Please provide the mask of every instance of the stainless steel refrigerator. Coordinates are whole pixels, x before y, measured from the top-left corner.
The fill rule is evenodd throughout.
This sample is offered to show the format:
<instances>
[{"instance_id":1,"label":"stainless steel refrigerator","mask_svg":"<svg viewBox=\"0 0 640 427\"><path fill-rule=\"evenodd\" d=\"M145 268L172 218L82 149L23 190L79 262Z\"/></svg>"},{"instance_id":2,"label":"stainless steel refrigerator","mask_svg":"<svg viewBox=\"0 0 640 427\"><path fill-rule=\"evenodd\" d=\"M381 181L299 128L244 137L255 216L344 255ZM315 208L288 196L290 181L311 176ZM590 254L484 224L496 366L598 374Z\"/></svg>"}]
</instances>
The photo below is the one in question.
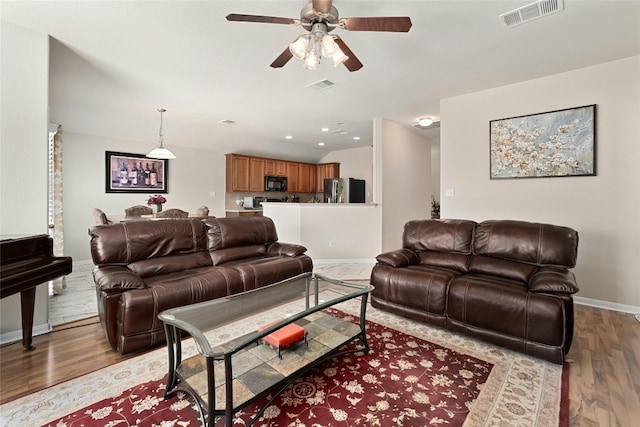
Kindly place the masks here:
<instances>
[{"instance_id":1,"label":"stainless steel refrigerator","mask_svg":"<svg viewBox=\"0 0 640 427\"><path fill-rule=\"evenodd\" d=\"M366 180L350 178L334 178L332 179L325 179L324 184L324 197L323 202L328 203L365 203L366 195Z\"/></svg>"}]
</instances>

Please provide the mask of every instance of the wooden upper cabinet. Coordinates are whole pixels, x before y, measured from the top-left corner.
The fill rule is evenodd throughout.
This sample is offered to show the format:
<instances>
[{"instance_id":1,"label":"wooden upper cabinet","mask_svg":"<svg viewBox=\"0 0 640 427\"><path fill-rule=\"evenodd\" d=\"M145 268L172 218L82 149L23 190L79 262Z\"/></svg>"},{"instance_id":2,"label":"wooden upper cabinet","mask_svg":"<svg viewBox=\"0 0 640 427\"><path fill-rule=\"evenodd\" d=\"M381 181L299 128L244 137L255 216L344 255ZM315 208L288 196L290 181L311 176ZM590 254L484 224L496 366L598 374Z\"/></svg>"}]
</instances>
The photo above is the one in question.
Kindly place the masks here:
<instances>
[{"instance_id":1,"label":"wooden upper cabinet","mask_svg":"<svg viewBox=\"0 0 640 427\"><path fill-rule=\"evenodd\" d=\"M315 165L311 164L309 168L309 174L310 187L309 192L314 193L318 192L317 191L317 165Z\"/></svg>"},{"instance_id":2,"label":"wooden upper cabinet","mask_svg":"<svg viewBox=\"0 0 640 427\"><path fill-rule=\"evenodd\" d=\"M251 157L249 161L249 191L253 191L264 192L265 159Z\"/></svg>"},{"instance_id":3,"label":"wooden upper cabinet","mask_svg":"<svg viewBox=\"0 0 640 427\"><path fill-rule=\"evenodd\" d=\"M340 176L339 163L326 163L317 165L308 163L292 162L281 160L235 154L226 154L226 192L264 192L264 176L286 176L288 180L288 192L315 193L324 191L324 178L336 178Z\"/></svg>"},{"instance_id":4,"label":"wooden upper cabinet","mask_svg":"<svg viewBox=\"0 0 640 427\"><path fill-rule=\"evenodd\" d=\"M340 163L326 163L324 164L318 164L317 167L316 179L317 186L315 191L323 193L324 191L324 179L335 178L340 178Z\"/></svg>"},{"instance_id":5,"label":"wooden upper cabinet","mask_svg":"<svg viewBox=\"0 0 640 427\"><path fill-rule=\"evenodd\" d=\"M296 191L307 193L311 192L310 168L310 165L305 163L299 163L298 168L298 190Z\"/></svg>"},{"instance_id":6,"label":"wooden upper cabinet","mask_svg":"<svg viewBox=\"0 0 640 427\"><path fill-rule=\"evenodd\" d=\"M231 154L226 154L226 192L233 192L250 191L250 157Z\"/></svg>"},{"instance_id":7,"label":"wooden upper cabinet","mask_svg":"<svg viewBox=\"0 0 640 427\"><path fill-rule=\"evenodd\" d=\"M286 176L287 174L286 163L287 162L273 159L264 159L265 167L264 174L270 176Z\"/></svg>"},{"instance_id":8,"label":"wooden upper cabinet","mask_svg":"<svg viewBox=\"0 0 640 427\"><path fill-rule=\"evenodd\" d=\"M300 191L299 188L299 163L287 162L286 165L287 175L286 173L287 179L287 187L288 185L287 192L296 192Z\"/></svg>"}]
</instances>

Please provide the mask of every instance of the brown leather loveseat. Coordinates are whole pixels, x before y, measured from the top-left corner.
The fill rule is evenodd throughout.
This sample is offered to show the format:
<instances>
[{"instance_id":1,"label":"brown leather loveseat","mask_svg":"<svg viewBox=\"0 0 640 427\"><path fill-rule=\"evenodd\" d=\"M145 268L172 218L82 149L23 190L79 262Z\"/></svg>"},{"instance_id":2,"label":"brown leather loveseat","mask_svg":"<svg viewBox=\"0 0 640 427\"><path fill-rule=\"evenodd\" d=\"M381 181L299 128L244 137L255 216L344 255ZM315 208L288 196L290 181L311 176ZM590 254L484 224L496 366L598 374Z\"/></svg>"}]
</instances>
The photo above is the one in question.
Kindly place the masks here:
<instances>
[{"instance_id":1,"label":"brown leather loveseat","mask_svg":"<svg viewBox=\"0 0 640 427\"><path fill-rule=\"evenodd\" d=\"M373 306L408 317L440 326L559 364L563 362L572 342L574 327L573 295L578 289L574 274L568 270L576 265L578 242L578 233L571 228L523 221L494 220L478 223L467 220L446 219L442 220L415 220L405 224L403 235L403 248L379 255L371 275L371 284L375 286L371 301Z\"/></svg>"},{"instance_id":2,"label":"brown leather loveseat","mask_svg":"<svg viewBox=\"0 0 640 427\"><path fill-rule=\"evenodd\" d=\"M156 316L166 309L205 301L265 286L313 270L312 259L305 254L306 248L299 245L279 242L274 224L269 217L238 217L233 218L214 218L203 220L173 219L153 221L138 221L107 225L100 225L90 228L92 258L95 265L93 276L96 284L99 316L109 344L123 354L157 345L165 341L163 324Z\"/></svg>"}]
</instances>

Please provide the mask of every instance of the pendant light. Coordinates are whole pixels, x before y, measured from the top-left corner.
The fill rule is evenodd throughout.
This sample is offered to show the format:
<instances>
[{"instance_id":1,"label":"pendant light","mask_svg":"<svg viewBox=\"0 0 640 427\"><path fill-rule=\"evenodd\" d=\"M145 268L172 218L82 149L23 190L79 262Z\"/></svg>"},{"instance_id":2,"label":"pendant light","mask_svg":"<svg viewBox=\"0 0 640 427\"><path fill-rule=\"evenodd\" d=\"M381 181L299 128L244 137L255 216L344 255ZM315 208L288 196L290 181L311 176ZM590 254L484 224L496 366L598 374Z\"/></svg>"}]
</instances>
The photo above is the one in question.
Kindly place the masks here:
<instances>
[{"instance_id":1,"label":"pendant light","mask_svg":"<svg viewBox=\"0 0 640 427\"><path fill-rule=\"evenodd\" d=\"M176 157L172 152L164 147L162 124L163 113L167 111L161 108L156 111L160 111L160 125L159 134L160 138L158 147L150 151L146 156L150 158L163 159L175 159Z\"/></svg>"}]
</instances>

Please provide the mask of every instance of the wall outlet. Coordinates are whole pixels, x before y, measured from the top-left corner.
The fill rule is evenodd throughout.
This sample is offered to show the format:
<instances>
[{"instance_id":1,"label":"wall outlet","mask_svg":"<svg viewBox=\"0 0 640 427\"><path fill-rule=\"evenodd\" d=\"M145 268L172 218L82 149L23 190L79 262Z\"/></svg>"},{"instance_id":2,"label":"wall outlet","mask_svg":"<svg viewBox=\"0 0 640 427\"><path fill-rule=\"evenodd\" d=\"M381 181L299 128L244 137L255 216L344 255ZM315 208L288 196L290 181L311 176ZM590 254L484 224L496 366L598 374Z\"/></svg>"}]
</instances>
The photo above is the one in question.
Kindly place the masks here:
<instances>
[{"instance_id":1,"label":"wall outlet","mask_svg":"<svg viewBox=\"0 0 640 427\"><path fill-rule=\"evenodd\" d=\"M210 197L214 198L216 196L216 192L214 191L210 191Z\"/></svg>"},{"instance_id":2,"label":"wall outlet","mask_svg":"<svg viewBox=\"0 0 640 427\"><path fill-rule=\"evenodd\" d=\"M455 192L453 188L449 188L445 189L445 197L453 197Z\"/></svg>"}]
</instances>

